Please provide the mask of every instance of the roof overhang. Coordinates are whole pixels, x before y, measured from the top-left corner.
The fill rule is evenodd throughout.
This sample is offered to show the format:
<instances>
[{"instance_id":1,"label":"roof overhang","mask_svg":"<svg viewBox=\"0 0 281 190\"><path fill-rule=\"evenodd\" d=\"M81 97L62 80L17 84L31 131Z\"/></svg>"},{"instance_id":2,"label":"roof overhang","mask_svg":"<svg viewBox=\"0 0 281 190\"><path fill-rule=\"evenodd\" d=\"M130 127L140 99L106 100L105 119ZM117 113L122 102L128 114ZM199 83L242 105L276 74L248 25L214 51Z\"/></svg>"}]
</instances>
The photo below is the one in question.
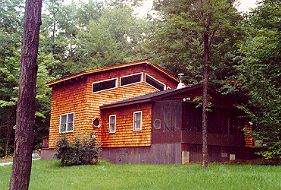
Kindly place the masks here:
<instances>
[{"instance_id":1,"label":"roof overhang","mask_svg":"<svg viewBox=\"0 0 281 190\"><path fill-rule=\"evenodd\" d=\"M172 89L153 93L141 96L120 101L105 105L100 106L101 111L102 110L126 106L137 104L146 103L165 99L174 98L178 95L185 93L190 93L196 90L202 90L202 84L199 84L195 85L189 86L179 89ZM233 103L225 97L218 92L210 88L208 88L209 94L212 96L225 102L225 107L234 107Z\"/></svg>"}]
</instances>

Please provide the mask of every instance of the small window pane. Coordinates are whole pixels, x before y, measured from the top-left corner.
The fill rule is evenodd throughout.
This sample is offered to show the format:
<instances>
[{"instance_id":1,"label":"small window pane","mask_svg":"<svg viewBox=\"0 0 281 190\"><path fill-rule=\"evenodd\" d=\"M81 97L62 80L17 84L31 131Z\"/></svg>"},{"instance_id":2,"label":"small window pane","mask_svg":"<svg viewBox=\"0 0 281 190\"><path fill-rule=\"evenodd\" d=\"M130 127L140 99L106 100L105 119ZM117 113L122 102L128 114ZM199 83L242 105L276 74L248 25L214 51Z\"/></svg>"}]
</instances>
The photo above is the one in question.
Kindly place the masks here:
<instances>
[{"instance_id":1,"label":"small window pane","mask_svg":"<svg viewBox=\"0 0 281 190\"><path fill-rule=\"evenodd\" d=\"M136 83L141 81L141 78L142 74L137 74L133 75L124 77L121 78L121 86L123 86L129 84Z\"/></svg>"},{"instance_id":2,"label":"small window pane","mask_svg":"<svg viewBox=\"0 0 281 190\"><path fill-rule=\"evenodd\" d=\"M113 115L109 117L109 131L110 133L114 133L116 129L116 117L117 116Z\"/></svg>"},{"instance_id":3,"label":"small window pane","mask_svg":"<svg viewBox=\"0 0 281 190\"><path fill-rule=\"evenodd\" d=\"M61 115L61 124L66 124L66 121L67 115Z\"/></svg>"},{"instance_id":4,"label":"small window pane","mask_svg":"<svg viewBox=\"0 0 281 190\"><path fill-rule=\"evenodd\" d=\"M66 124L61 124L60 127L60 132L65 132L66 130Z\"/></svg>"},{"instance_id":5,"label":"small window pane","mask_svg":"<svg viewBox=\"0 0 281 190\"><path fill-rule=\"evenodd\" d=\"M73 123L73 114L68 114L68 123Z\"/></svg>"},{"instance_id":6,"label":"small window pane","mask_svg":"<svg viewBox=\"0 0 281 190\"><path fill-rule=\"evenodd\" d=\"M68 114L67 117L67 129L65 130L70 131L74 130L73 129L73 116L75 115L71 114Z\"/></svg>"},{"instance_id":7,"label":"small window pane","mask_svg":"<svg viewBox=\"0 0 281 190\"><path fill-rule=\"evenodd\" d=\"M61 115L60 122L60 132L65 132L66 130L66 123L67 115Z\"/></svg>"},{"instance_id":8,"label":"small window pane","mask_svg":"<svg viewBox=\"0 0 281 190\"><path fill-rule=\"evenodd\" d=\"M147 75L146 74L145 80L147 83L161 91L163 91L165 89L165 85L159 82L151 77Z\"/></svg>"},{"instance_id":9,"label":"small window pane","mask_svg":"<svg viewBox=\"0 0 281 190\"><path fill-rule=\"evenodd\" d=\"M68 123L67 127L67 131L73 131L73 123Z\"/></svg>"},{"instance_id":10,"label":"small window pane","mask_svg":"<svg viewBox=\"0 0 281 190\"><path fill-rule=\"evenodd\" d=\"M141 116L141 112L136 112L138 113L134 113L134 130L137 130L135 131L141 130L141 118L142 120Z\"/></svg>"},{"instance_id":11,"label":"small window pane","mask_svg":"<svg viewBox=\"0 0 281 190\"><path fill-rule=\"evenodd\" d=\"M103 82L94 83L93 86L93 92L97 92L103 90L114 88L116 87L116 79L112 79L112 80L103 81Z\"/></svg>"}]
</instances>

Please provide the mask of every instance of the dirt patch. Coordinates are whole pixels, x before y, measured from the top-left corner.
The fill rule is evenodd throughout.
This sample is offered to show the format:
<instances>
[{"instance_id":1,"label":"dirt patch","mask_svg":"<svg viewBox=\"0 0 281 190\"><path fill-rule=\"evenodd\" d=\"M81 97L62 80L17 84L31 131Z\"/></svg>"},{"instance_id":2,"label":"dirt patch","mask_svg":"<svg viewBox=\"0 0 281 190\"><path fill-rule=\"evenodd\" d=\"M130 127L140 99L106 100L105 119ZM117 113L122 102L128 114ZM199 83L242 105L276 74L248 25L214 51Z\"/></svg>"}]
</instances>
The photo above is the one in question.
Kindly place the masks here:
<instances>
[{"instance_id":1,"label":"dirt patch","mask_svg":"<svg viewBox=\"0 0 281 190\"><path fill-rule=\"evenodd\" d=\"M9 157L5 158L0 158L0 163L12 162L13 161L13 157Z\"/></svg>"}]
</instances>

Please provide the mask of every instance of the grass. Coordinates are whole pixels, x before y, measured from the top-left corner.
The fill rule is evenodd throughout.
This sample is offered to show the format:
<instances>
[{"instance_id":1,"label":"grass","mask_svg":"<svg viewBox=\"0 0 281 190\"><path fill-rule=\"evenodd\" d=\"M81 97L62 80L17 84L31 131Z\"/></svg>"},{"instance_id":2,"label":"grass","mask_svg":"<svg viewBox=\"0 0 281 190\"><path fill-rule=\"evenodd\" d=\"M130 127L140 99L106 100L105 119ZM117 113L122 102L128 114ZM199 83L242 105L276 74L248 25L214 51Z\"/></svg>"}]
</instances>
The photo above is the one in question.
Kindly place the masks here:
<instances>
[{"instance_id":1,"label":"grass","mask_svg":"<svg viewBox=\"0 0 281 190\"><path fill-rule=\"evenodd\" d=\"M142 190L146 189L169 190L176 189L183 190L187 189L194 190L214 189L225 190L237 189L238 190L256 190L260 189L277 190L281 190L281 166L236 165L232 165L212 164L206 169L201 168L201 166L196 164L186 165L145 165L141 164L137 165L116 165L105 162L98 164L100 165L88 166L58 167L58 161L47 161L37 160L33 162L30 186L31 190L41 189L42 190L87 190L93 189L97 190L110 189L110 190L117 189L127 190L138 189ZM11 166L0 167L0 190L8 189L9 179L11 171Z\"/></svg>"}]
</instances>

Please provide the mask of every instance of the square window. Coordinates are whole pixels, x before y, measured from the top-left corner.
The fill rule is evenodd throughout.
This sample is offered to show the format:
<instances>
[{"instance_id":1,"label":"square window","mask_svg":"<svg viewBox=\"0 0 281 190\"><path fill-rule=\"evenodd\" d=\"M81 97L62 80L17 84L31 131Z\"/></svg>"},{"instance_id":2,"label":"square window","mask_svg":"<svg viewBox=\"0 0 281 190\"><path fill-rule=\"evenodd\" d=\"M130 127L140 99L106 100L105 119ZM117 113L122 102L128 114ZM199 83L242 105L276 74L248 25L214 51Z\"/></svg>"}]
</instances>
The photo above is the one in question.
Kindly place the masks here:
<instances>
[{"instance_id":1,"label":"square window","mask_svg":"<svg viewBox=\"0 0 281 190\"><path fill-rule=\"evenodd\" d=\"M74 114L72 113L68 113L70 114L64 114L60 116L60 133L68 132L72 132L73 131L74 123Z\"/></svg>"}]
</instances>

